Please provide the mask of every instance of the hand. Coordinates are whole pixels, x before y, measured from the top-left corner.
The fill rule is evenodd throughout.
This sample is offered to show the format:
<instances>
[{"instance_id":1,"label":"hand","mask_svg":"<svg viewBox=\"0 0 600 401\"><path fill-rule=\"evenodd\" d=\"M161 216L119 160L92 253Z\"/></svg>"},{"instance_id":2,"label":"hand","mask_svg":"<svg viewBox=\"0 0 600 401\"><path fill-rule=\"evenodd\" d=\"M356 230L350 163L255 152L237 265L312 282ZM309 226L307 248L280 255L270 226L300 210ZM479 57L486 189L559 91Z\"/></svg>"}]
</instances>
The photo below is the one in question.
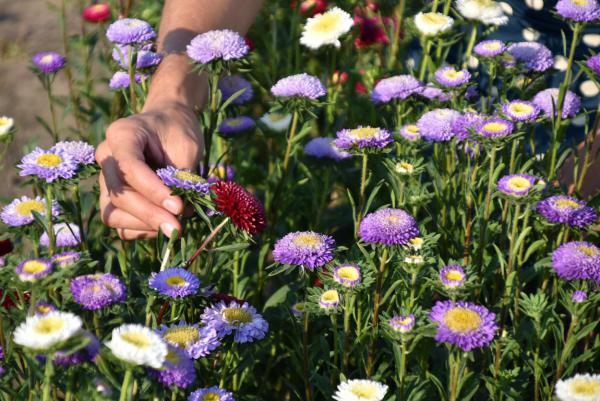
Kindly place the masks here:
<instances>
[{"instance_id":1,"label":"hand","mask_svg":"<svg viewBox=\"0 0 600 401\"><path fill-rule=\"evenodd\" d=\"M96 159L102 170L99 178L101 218L106 225L117 229L120 238L125 240L156 237L159 230L169 237L175 228L181 233L181 227L176 216L183 212L184 205L179 197L171 195L171 191L154 172L158 168L172 165L178 168L196 169L203 152L203 142L196 116L191 108L184 103L173 101L161 101L153 104L147 103L142 113L115 121L108 127L105 140L97 148Z\"/></svg>"}]
</instances>

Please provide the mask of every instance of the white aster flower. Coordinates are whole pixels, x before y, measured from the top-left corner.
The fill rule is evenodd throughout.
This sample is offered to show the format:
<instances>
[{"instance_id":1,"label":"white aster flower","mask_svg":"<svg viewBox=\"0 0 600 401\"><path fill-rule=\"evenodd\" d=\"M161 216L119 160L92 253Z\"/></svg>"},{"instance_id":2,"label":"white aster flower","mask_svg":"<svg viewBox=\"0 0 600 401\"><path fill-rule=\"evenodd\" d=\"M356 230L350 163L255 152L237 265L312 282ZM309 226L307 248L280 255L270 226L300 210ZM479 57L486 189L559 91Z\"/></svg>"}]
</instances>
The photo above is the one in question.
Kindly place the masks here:
<instances>
[{"instance_id":1,"label":"white aster flower","mask_svg":"<svg viewBox=\"0 0 600 401\"><path fill-rule=\"evenodd\" d=\"M14 125L14 119L5 116L1 116L3 117L0 117L0 137L4 136L4 135L8 134Z\"/></svg>"},{"instance_id":2,"label":"white aster flower","mask_svg":"<svg viewBox=\"0 0 600 401\"><path fill-rule=\"evenodd\" d=\"M577 374L573 377L565 380L559 380L556 385L555 389L557 398L561 401L600 401L600 375L596 374L592 375L588 374Z\"/></svg>"},{"instance_id":3,"label":"white aster flower","mask_svg":"<svg viewBox=\"0 0 600 401\"><path fill-rule=\"evenodd\" d=\"M292 118L292 114L287 114L275 112L265 113L259 120L271 130L275 132L283 132L287 130L290 124Z\"/></svg>"},{"instance_id":4,"label":"white aster flower","mask_svg":"<svg viewBox=\"0 0 600 401\"><path fill-rule=\"evenodd\" d=\"M426 36L435 36L447 31L453 26L454 20L450 17L440 13L432 12L425 13L421 12L414 17L415 25L420 33Z\"/></svg>"},{"instance_id":5,"label":"white aster flower","mask_svg":"<svg viewBox=\"0 0 600 401\"><path fill-rule=\"evenodd\" d=\"M36 315L27 317L27 319L17 327L14 333L14 342L24 347L40 352L45 352L60 344L74 336L82 328L82 322L80 318L72 313L56 311L52 311L45 315Z\"/></svg>"},{"instance_id":6,"label":"white aster flower","mask_svg":"<svg viewBox=\"0 0 600 401\"><path fill-rule=\"evenodd\" d=\"M385 397L388 387L388 386L376 381L362 379L364 380L350 380L342 382L338 385L337 390L333 397L336 401L381 401Z\"/></svg>"},{"instance_id":7,"label":"white aster flower","mask_svg":"<svg viewBox=\"0 0 600 401\"><path fill-rule=\"evenodd\" d=\"M507 24L508 20L500 3L492 0L456 0L456 6L460 14L467 19L479 21L487 25L494 25L498 26Z\"/></svg>"},{"instance_id":8,"label":"white aster flower","mask_svg":"<svg viewBox=\"0 0 600 401\"><path fill-rule=\"evenodd\" d=\"M160 369L164 362L168 352L167 347L159 335L148 328L144 326L135 324L126 324L113 329L111 340L106 345L116 357L128 363L135 365L145 365L156 369Z\"/></svg>"},{"instance_id":9,"label":"white aster flower","mask_svg":"<svg viewBox=\"0 0 600 401\"><path fill-rule=\"evenodd\" d=\"M321 14L318 14L308 19L305 25L300 39L300 43L309 48L313 49L317 49L322 46L327 45L333 45L340 48L339 37L348 32L353 27L353 20L350 14L337 7L335 7Z\"/></svg>"}]
</instances>

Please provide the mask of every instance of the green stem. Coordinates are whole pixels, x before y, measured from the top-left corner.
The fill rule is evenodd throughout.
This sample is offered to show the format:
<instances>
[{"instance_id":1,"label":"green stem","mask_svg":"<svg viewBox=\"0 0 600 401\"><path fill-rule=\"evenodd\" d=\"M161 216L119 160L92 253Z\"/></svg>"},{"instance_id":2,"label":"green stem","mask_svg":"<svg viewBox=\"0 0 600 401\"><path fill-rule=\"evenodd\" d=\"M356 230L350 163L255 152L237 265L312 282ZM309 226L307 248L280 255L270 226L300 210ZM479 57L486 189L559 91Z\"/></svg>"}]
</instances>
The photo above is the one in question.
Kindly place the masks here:
<instances>
[{"instance_id":1,"label":"green stem","mask_svg":"<svg viewBox=\"0 0 600 401\"><path fill-rule=\"evenodd\" d=\"M496 159L496 148L492 148L489 155L490 160L489 163L488 180L488 184L484 206L484 210L480 233L481 237L481 244L480 244L478 264L479 266L483 266L483 262L485 250L487 243L487 226L489 221L491 210L491 201L492 195L494 188L494 182L493 182Z\"/></svg>"},{"instance_id":2,"label":"green stem","mask_svg":"<svg viewBox=\"0 0 600 401\"><path fill-rule=\"evenodd\" d=\"M474 21L472 28L469 40L465 54L465 58L463 62L463 68L467 68L469 60L471 56L477 37L478 29L478 23Z\"/></svg>"},{"instance_id":3,"label":"green stem","mask_svg":"<svg viewBox=\"0 0 600 401\"><path fill-rule=\"evenodd\" d=\"M305 312L304 316L303 329L303 374L305 389L305 393L306 401L312 401L312 390L310 380L309 354L309 313Z\"/></svg>"},{"instance_id":4,"label":"green stem","mask_svg":"<svg viewBox=\"0 0 600 401\"><path fill-rule=\"evenodd\" d=\"M128 47L129 54L128 55L128 70L129 80L130 108L131 114L137 113L136 85L135 73L134 56L134 47L130 45Z\"/></svg>"},{"instance_id":5,"label":"green stem","mask_svg":"<svg viewBox=\"0 0 600 401\"><path fill-rule=\"evenodd\" d=\"M46 90L49 104L51 119L51 123L52 135L54 142L58 142L59 138L58 131L56 115L53 98L52 89L52 82L48 75L45 79L46 83Z\"/></svg>"},{"instance_id":6,"label":"green stem","mask_svg":"<svg viewBox=\"0 0 600 401\"><path fill-rule=\"evenodd\" d=\"M520 203L517 203L514 208L514 211L512 224L512 228L509 240L509 254L506 278L512 273L513 268L515 261L517 257L518 251L517 247L515 246L517 238L518 228L518 224L521 207Z\"/></svg>"},{"instance_id":7,"label":"green stem","mask_svg":"<svg viewBox=\"0 0 600 401\"><path fill-rule=\"evenodd\" d=\"M337 317L336 313L332 313L331 318L333 337L333 342L334 356L333 361L334 369L332 369L331 376L332 386L336 385L339 368L339 360L340 360L339 356L340 352L339 341L339 337L337 321Z\"/></svg>"},{"instance_id":8,"label":"green stem","mask_svg":"<svg viewBox=\"0 0 600 401\"><path fill-rule=\"evenodd\" d=\"M54 373L53 366L52 360L53 361L54 354L51 353L46 356L46 360L44 374L43 390L42 401L51 401L52 377Z\"/></svg>"},{"instance_id":9,"label":"green stem","mask_svg":"<svg viewBox=\"0 0 600 401\"><path fill-rule=\"evenodd\" d=\"M173 247L175 242L178 237L178 230L174 229L170 234L169 240L161 262L160 271L164 271L168 264Z\"/></svg>"},{"instance_id":10,"label":"green stem","mask_svg":"<svg viewBox=\"0 0 600 401\"><path fill-rule=\"evenodd\" d=\"M380 259L380 264L377 276L377 281L373 304L372 329L372 333L371 344L368 356L367 369L367 377L372 376L375 359L376 343L379 320L379 313L381 294L387 262L389 252L388 247L384 247Z\"/></svg>"},{"instance_id":11,"label":"green stem","mask_svg":"<svg viewBox=\"0 0 600 401\"><path fill-rule=\"evenodd\" d=\"M239 282L239 267L240 263L239 262L240 254L239 250L234 252L233 261L233 289L232 289L234 297L238 297L240 295L238 290Z\"/></svg>"},{"instance_id":12,"label":"green stem","mask_svg":"<svg viewBox=\"0 0 600 401\"><path fill-rule=\"evenodd\" d=\"M397 22L397 26L395 27L391 45L390 50L389 56L387 60L387 69L391 71L394 67L396 62L399 44L402 32L402 24L405 10L406 6L406 0L400 0L394 11L394 15Z\"/></svg>"},{"instance_id":13,"label":"green stem","mask_svg":"<svg viewBox=\"0 0 600 401\"><path fill-rule=\"evenodd\" d=\"M53 256L55 254L56 242L52 219L53 219L52 211L53 199L53 191L52 184L48 184L46 187L46 213L45 213L47 229L47 233L49 241L49 256Z\"/></svg>"},{"instance_id":14,"label":"green stem","mask_svg":"<svg viewBox=\"0 0 600 401\"><path fill-rule=\"evenodd\" d=\"M132 380L133 372L132 368L127 368L123 379L119 400L120 401L125 401L128 399L128 395L131 391L131 384Z\"/></svg>"},{"instance_id":15,"label":"green stem","mask_svg":"<svg viewBox=\"0 0 600 401\"><path fill-rule=\"evenodd\" d=\"M350 319L352 312L354 301L354 296L349 292L345 295L344 306L343 333L344 337L343 348L342 374L347 374L349 359L350 347Z\"/></svg>"},{"instance_id":16,"label":"green stem","mask_svg":"<svg viewBox=\"0 0 600 401\"><path fill-rule=\"evenodd\" d=\"M73 185L73 193L74 193L77 212L76 216L78 225L80 230L81 248L84 252L88 250L87 241L87 237L84 229L83 222L83 215L81 199L79 188L79 184Z\"/></svg>"},{"instance_id":17,"label":"green stem","mask_svg":"<svg viewBox=\"0 0 600 401\"><path fill-rule=\"evenodd\" d=\"M427 37L424 38L425 43L424 50L421 62L419 76L419 78L422 82L425 78L427 67L428 62L429 64L430 53L432 44L432 40Z\"/></svg>"},{"instance_id":18,"label":"green stem","mask_svg":"<svg viewBox=\"0 0 600 401\"><path fill-rule=\"evenodd\" d=\"M295 110L293 113L292 121L288 137L286 149L283 164L283 172L282 176L284 176L287 172L292 151L292 147L295 137L297 129L299 118L299 112Z\"/></svg>"},{"instance_id":19,"label":"green stem","mask_svg":"<svg viewBox=\"0 0 600 401\"><path fill-rule=\"evenodd\" d=\"M368 153L364 152L362 158L361 179L359 197L359 205L357 213L356 227L358 230L364 212L366 192L366 188L368 169Z\"/></svg>"}]
</instances>

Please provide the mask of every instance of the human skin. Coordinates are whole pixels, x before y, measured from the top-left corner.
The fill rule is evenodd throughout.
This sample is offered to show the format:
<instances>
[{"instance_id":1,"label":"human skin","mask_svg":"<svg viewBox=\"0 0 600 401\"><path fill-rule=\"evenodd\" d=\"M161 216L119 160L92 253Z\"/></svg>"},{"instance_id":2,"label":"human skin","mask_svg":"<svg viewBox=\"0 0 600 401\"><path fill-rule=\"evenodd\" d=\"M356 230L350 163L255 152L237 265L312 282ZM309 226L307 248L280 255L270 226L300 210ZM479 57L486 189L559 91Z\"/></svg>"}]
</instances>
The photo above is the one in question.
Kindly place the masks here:
<instances>
[{"instance_id":1,"label":"human skin","mask_svg":"<svg viewBox=\"0 0 600 401\"><path fill-rule=\"evenodd\" d=\"M262 0L167 0L163 9L158 39L158 50L165 56L154 75L145 104L139 114L117 120L107 128L106 138L97 148L96 159L101 168L99 179L101 218L106 225L116 229L120 237L125 240L156 237L159 231L168 237L176 230L182 231L177 216L183 213L184 205L180 197L171 195L171 191L154 172L157 168L172 165L178 168L196 169L203 154L204 145L196 114L207 102L207 83L204 77L192 72L189 60L185 54L185 48L195 35L214 29L229 29L245 34L254 20L262 4Z\"/></svg>"}]
</instances>

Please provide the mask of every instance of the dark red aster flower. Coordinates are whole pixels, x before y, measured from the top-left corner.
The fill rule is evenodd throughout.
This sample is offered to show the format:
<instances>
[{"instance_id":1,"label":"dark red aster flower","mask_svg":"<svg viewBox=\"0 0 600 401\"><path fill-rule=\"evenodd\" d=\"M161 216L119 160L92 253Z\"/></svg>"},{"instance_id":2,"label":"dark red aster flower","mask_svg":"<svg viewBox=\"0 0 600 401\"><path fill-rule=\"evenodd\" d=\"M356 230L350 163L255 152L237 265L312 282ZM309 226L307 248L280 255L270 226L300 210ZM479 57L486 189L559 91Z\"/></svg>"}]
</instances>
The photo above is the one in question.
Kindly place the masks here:
<instances>
[{"instance_id":1,"label":"dark red aster flower","mask_svg":"<svg viewBox=\"0 0 600 401\"><path fill-rule=\"evenodd\" d=\"M303 14L307 14L312 17L317 14L323 13L327 8L327 0L303 0L300 4L300 12ZM296 8L297 2L296 0L292 0L290 5L293 10L297 9Z\"/></svg>"},{"instance_id":2,"label":"dark red aster flower","mask_svg":"<svg viewBox=\"0 0 600 401\"><path fill-rule=\"evenodd\" d=\"M244 39L247 45L251 51L254 50L255 46L254 42L250 37L246 36L245 35Z\"/></svg>"},{"instance_id":3,"label":"dark red aster flower","mask_svg":"<svg viewBox=\"0 0 600 401\"><path fill-rule=\"evenodd\" d=\"M210 296L211 301L216 302L220 302L222 301L228 304L232 302L234 302L238 304L238 305L242 305L247 302L230 295L222 293L217 293Z\"/></svg>"},{"instance_id":4,"label":"dark red aster flower","mask_svg":"<svg viewBox=\"0 0 600 401\"><path fill-rule=\"evenodd\" d=\"M389 39L386 31L385 26L392 24L391 19L378 16L355 15L354 22L359 28L359 36L355 39L354 43L357 48L363 48L371 46L378 43L385 44L389 44Z\"/></svg>"},{"instance_id":5,"label":"dark red aster flower","mask_svg":"<svg viewBox=\"0 0 600 401\"><path fill-rule=\"evenodd\" d=\"M1 240L0 243L0 257L1 257L13 251L13 246L10 240Z\"/></svg>"},{"instance_id":6,"label":"dark red aster flower","mask_svg":"<svg viewBox=\"0 0 600 401\"><path fill-rule=\"evenodd\" d=\"M211 188L215 196L214 202L220 212L229 217L236 226L252 235L260 233L266 226L266 220L264 208L262 204L254 195L250 193L238 184L231 181L217 181Z\"/></svg>"},{"instance_id":7,"label":"dark red aster flower","mask_svg":"<svg viewBox=\"0 0 600 401\"><path fill-rule=\"evenodd\" d=\"M4 299L1 304L0 306L5 309L7 310L12 308L16 305L11 295L6 295L6 297L4 297L4 290L0 288L0 300ZM22 296L23 298L23 302L27 302L30 298L30 294L29 292L25 292ZM13 296L17 299L19 298L17 293L13 293Z\"/></svg>"},{"instance_id":8,"label":"dark red aster flower","mask_svg":"<svg viewBox=\"0 0 600 401\"><path fill-rule=\"evenodd\" d=\"M96 23L103 22L107 20L111 17L110 7L108 3L101 3L97 4L93 4L86 7L83 11L82 16L86 21Z\"/></svg>"}]
</instances>

